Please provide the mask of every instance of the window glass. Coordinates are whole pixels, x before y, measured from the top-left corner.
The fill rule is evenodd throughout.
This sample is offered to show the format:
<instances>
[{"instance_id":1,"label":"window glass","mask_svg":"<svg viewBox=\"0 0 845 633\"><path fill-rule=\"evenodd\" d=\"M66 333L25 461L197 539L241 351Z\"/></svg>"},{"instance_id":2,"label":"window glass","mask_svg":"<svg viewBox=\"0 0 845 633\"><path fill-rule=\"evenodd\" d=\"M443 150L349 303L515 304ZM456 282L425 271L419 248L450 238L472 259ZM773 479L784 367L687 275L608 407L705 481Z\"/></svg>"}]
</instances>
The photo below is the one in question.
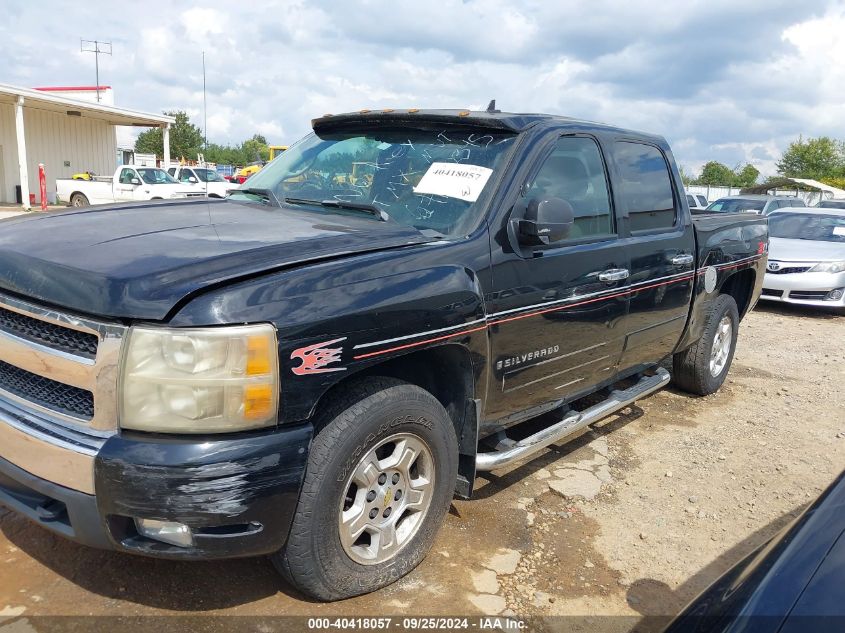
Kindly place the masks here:
<instances>
[{"instance_id":1,"label":"window glass","mask_svg":"<svg viewBox=\"0 0 845 633\"><path fill-rule=\"evenodd\" d=\"M179 178L180 182L189 182L189 179L195 175L189 170L187 169L182 169Z\"/></svg>"},{"instance_id":2,"label":"window glass","mask_svg":"<svg viewBox=\"0 0 845 633\"><path fill-rule=\"evenodd\" d=\"M330 130L310 135L280 155L250 179L250 188L271 190L278 200L301 210L333 215L353 212L325 207L321 202L328 200L372 206L388 214L391 220L423 230L432 230L448 236L464 235L482 221L486 202L481 193L489 191L504 168L516 135L495 131L449 128L429 128L373 126L362 129ZM229 198L255 201L255 195L243 190L234 190Z\"/></svg>"},{"instance_id":3,"label":"window glass","mask_svg":"<svg viewBox=\"0 0 845 633\"><path fill-rule=\"evenodd\" d=\"M125 168L121 172L119 180L120 184L131 184L131 180L135 177L134 170Z\"/></svg>"},{"instance_id":4,"label":"window glass","mask_svg":"<svg viewBox=\"0 0 845 633\"><path fill-rule=\"evenodd\" d=\"M632 231L665 229L674 226L676 218L672 185L666 161L661 152L654 146L630 142L616 142L614 150L614 156L620 171L621 180L620 195L622 201L628 209Z\"/></svg>"},{"instance_id":5,"label":"window glass","mask_svg":"<svg viewBox=\"0 0 845 633\"><path fill-rule=\"evenodd\" d=\"M612 234L614 229L605 172L598 146L593 139L584 137L562 137L557 141L554 151L545 161L528 189L527 197L546 198L556 197L564 200L572 206L575 218L575 222L568 239L578 239L591 236Z\"/></svg>"}]
</instances>

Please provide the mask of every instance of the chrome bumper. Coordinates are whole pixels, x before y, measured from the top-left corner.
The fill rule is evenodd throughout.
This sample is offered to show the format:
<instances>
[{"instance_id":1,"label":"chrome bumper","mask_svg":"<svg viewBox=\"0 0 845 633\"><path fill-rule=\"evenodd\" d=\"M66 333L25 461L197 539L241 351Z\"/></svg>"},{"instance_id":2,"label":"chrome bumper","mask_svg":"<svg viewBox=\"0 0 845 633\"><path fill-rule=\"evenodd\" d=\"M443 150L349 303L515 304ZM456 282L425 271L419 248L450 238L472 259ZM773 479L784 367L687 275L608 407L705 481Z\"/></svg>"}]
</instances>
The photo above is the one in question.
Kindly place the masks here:
<instances>
[{"instance_id":1,"label":"chrome bumper","mask_svg":"<svg viewBox=\"0 0 845 633\"><path fill-rule=\"evenodd\" d=\"M62 486L89 494L94 494L94 459L106 439L72 431L24 410L0 397L0 457L33 475Z\"/></svg>"}]
</instances>

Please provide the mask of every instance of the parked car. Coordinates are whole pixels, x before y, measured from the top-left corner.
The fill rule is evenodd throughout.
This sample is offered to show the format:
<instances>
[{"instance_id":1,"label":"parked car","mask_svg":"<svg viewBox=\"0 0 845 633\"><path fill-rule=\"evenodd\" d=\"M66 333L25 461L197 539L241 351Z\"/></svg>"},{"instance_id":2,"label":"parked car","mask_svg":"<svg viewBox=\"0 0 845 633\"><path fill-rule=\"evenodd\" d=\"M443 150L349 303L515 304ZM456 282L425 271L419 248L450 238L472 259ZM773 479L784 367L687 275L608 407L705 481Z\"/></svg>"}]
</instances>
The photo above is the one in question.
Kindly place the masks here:
<instances>
[{"instance_id":1,"label":"parked car","mask_svg":"<svg viewBox=\"0 0 845 633\"><path fill-rule=\"evenodd\" d=\"M214 170L209 168L189 166L177 166L168 169L168 173L176 180L189 186L193 185L195 190L210 197L222 198L239 186L226 180Z\"/></svg>"},{"instance_id":2,"label":"parked car","mask_svg":"<svg viewBox=\"0 0 845 633\"><path fill-rule=\"evenodd\" d=\"M765 219L743 215L690 217L675 161L664 138L562 117L491 112L398 110L361 112L316 118L312 132L225 199L114 206L107 222L97 211L5 219L0 235L0 467L0 502L46 528L84 544L143 555L189 560L270 554L281 573L303 592L325 601L376 590L405 575L425 557L454 496L471 497L477 472L506 467L558 442L669 383L671 375L658 364L672 356L675 384L694 394L711 394L721 387L732 362L740 321L758 300L768 243ZM555 419L527 432L521 422Z\"/></svg>"},{"instance_id":3,"label":"parked car","mask_svg":"<svg viewBox=\"0 0 845 633\"><path fill-rule=\"evenodd\" d=\"M767 633L840 632L845 618L845 603L842 592L845 581L845 473L842 473L804 512L777 535L730 569L699 596L668 626L664 633Z\"/></svg>"},{"instance_id":4,"label":"parked car","mask_svg":"<svg viewBox=\"0 0 845 633\"><path fill-rule=\"evenodd\" d=\"M845 209L845 200L837 199L832 199L830 200L824 200L820 202L816 205L816 208L839 209Z\"/></svg>"},{"instance_id":5,"label":"parked car","mask_svg":"<svg viewBox=\"0 0 845 633\"><path fill-rule=\"evenodd\" d=\"M149 167L140 167L132 165L125 165L117 168L113 176L108 178L94 177L88 180L75 178L69 179L57 179L57 204L64 203L74 207L83 207L92 204L192 197L199 197L205 195L192 187L187 187L174 179L162 169Z\"/></svg>"},{"instance_id":6,"label":"parked car","mask_svg":"<svg viewBox=\"0 0 845 633\"><path fill-rule=\"evenodd\" d=\"M780 208L793 207L806 207L803 199L790 196L775 196L751 194L719 198L707 207L704 213L735 213L740 212L766 215Z\"/></svg>"},{"instance_id":7,"label":"parked car","mask_svg":"<svg viewBox=\"0 0 845 633\"><path fill-rule=\"evenodd\" d=\"M770 250L761 299L824 307L845 308L845 210L808 208L781 209L769 216Z\"/></svg>"},{"instance_id":8,"label":"parked car","mask_svg":"<svg viewBox=\"0 0 845 633\"><path fill-rule=\"evenodd\" d=\"M700 194L695 194L687 193L686 196L689 208L695 211L702 211L706 209L708 205L707 199L704 195Z\"/></svg>"}]
</instances>

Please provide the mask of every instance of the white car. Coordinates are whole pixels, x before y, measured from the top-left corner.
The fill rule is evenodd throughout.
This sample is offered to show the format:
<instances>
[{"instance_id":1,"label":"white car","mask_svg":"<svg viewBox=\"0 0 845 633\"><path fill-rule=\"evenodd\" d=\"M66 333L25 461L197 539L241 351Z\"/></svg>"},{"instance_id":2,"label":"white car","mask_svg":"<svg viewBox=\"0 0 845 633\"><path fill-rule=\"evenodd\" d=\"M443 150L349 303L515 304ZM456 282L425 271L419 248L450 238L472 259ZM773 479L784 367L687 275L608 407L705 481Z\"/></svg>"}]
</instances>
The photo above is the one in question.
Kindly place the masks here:
<instances>
[{"instance_id":1,"label":"white car","mask_svg":"<svg viewBox=\"0 0 845 633\"><path fill-rule=\"evenodd\" d=\"M182 183L193 186L197 190L210 197L224 198L231 191L237 189L239 185L228 181L222 178L215 170L203 167L184 166L180 167L171 167L167 172L177 180Z\"/></svg>"},{"instance_id":2,"label":"white car","mask_svg":"<svg viewBox=\"0 0 845 633\"><path fill-rule=\"evenodd\" d=\"M686 195L689 208L693 210L699 211L707 208L708 204L707 198L701 194L695 194L687 193Z\"/></svg>"},{"instance_id":3,"label":"white car","mask_svg":"<svg viewBox=\"0 0 845 633\"><path fill-rule=\"evenodd\" d=\"M117 168L113 176L109 178L95 177L91 180L67 179L57 179L57 202L64 203L74 207L120 202L193 197L200 197L204 194L175 180L162 169L151 167L143 167L132 165L125 165Z\"/></svg>"},{"instance_id":4,"label":"white car","mask_svg":"<svg viewBox=\"0 0 845 633\"><path fill-rule=\"evenodd\" d=\"M831 209L790 208L779 210L769 215L769 258L760 299L824 307L845 309L845 210Z\"/></svg>"}]
</instances>

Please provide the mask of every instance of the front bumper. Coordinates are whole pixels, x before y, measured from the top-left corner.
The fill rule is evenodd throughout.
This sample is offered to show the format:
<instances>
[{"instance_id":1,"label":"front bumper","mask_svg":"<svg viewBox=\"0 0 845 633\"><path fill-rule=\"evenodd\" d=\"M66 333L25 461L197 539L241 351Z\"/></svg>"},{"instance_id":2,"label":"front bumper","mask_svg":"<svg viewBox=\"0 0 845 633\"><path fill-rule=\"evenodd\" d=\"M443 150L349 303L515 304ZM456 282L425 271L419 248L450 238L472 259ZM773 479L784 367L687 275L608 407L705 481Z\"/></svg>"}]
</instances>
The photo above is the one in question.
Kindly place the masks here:
<instances>
[{"instance_id":1,"label":"front bumper","mask_svg":"<svg viewBox=\"0 0 845 633\"><path fill-rule=\"evenodd\" d=\"M295 511L313 429L309 424L279 428L273 431L232 436L168 437L126 433L90 442L84 448L65 438L58 438L31 419L11 414L5 403L0 415L0 503L55 533L88 546L165 558L192 559L229 558L268 554L283 548ZM142 537L135 528L135 517L179 522L192 527L193 546L181 547Z\"/></svg>"},{"instance_id":2,"label":"front bumper","mask_svg":"<svg viewBox=\"0 0 845 633\"><path fill-rule=\"evenodd\" d=\"M838 308L845 307L845 290L839 299L829 299L830 293L838 289L845 289L845 272L832 274L831 273L805 272L781 274L775 274L767 272L764 279L763 288L760 299L765 300L813 306Z\"/></svg>"}]
</instances>

